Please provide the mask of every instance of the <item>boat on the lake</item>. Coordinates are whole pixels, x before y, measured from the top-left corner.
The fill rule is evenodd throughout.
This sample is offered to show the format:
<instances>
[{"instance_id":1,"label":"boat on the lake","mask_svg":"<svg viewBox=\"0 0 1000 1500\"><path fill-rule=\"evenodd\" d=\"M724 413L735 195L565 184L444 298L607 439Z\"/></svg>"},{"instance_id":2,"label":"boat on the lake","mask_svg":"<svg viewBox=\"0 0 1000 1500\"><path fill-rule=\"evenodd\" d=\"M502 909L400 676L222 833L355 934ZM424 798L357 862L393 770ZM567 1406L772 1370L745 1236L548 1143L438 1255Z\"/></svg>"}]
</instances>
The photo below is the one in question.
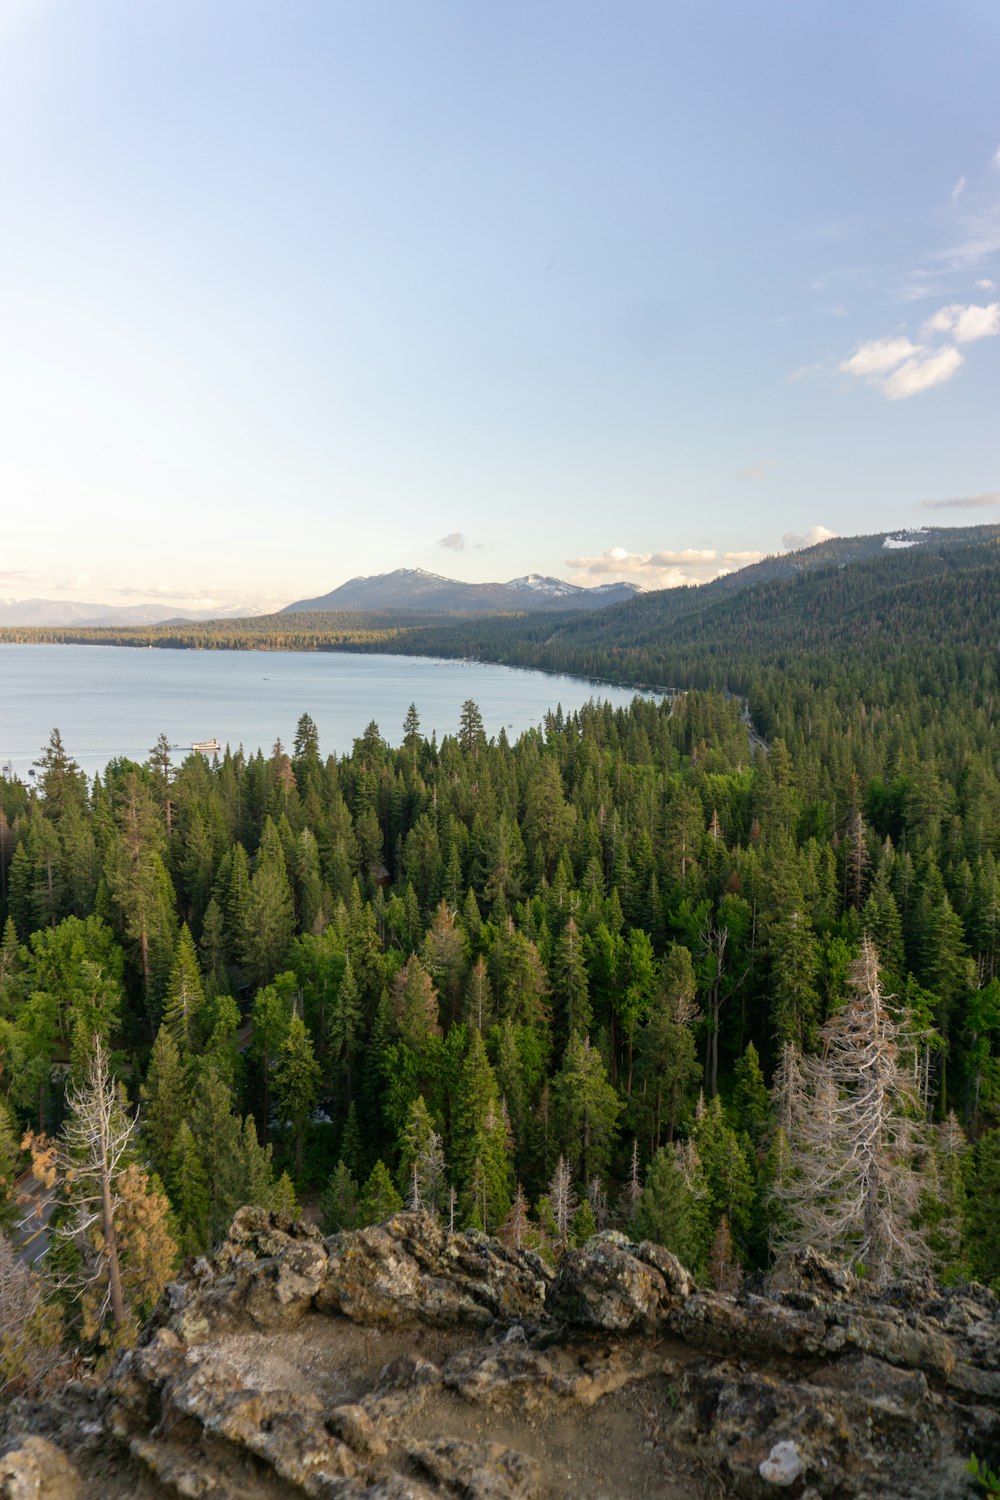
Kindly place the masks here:
<instances>
[{"instance_id":1,"label":"boat on the lake","mask_svg":"<svg viewBox=\"0 0 1000 1500\"><path fill-rule=\"evenodd\" d=\"M221 751L221 746L219 740L215 738L198 741L194 741L191 745L191 750L195 752L201 752L207 754L211 754Z\"/></svg>"}]
</instances>

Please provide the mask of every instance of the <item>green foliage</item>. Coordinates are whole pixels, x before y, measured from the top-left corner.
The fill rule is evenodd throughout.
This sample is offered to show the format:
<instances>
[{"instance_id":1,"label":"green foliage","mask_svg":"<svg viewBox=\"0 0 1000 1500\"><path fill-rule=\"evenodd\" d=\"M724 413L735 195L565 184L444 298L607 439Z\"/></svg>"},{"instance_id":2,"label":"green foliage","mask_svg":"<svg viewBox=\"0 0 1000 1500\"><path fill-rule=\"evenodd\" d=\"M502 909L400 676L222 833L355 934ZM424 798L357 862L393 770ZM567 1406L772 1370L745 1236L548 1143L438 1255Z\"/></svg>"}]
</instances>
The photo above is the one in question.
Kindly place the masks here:
<instances>
[{"instance_id":1,"label":"green foliage","mask_svg":"<svg viewBox=\"0 0 1000 1500\"><path fill-rule=\"evenodd\" d=\"M375 1164L358 1200L355 1223L360 1227L381 1223L402 1208L402 1200L394 1186L387 1168L380 1158Z\"/></svg>"},{"instance_id":2,"label":"green foliage","mask_svg":"<svg viewBox=\"0 0 1000 1500\"><path fill-rule=\"evenodd\" d=\"M681 1151L667 1146L657 1151L648 1167L644 1184L629 1225L630 1231L636 1239L650 1239L665 1246L693 1272L698 1273L703 1269L712 1232L709 1205L709 1190L696 1152L692 1149Z\"/></svg>"},{"instance_id":3,"label":"green foliage","mask_svg":"<svg viewBox=\"0 0 1000 1500\"><path fill-rule=\"evenodd\" d=\"M358 1207L359 1190L357 1182L346 1163L341 1158L320 1199L321 1227L326 1235L355 1227Z\"/></svg>"},{"instance_id":4,"label":"green foliage","mask_svg":"<svg viewBox=\"0 0 1000 1500\"><path fill-rule=\"evenodd\" d=\"M971 1456L965 1470L983 1487L987 1494L1000 1495L1000 1473L992 1470L986 1461L978 1459L974 1452Z\"/></svg>"},{"instance_id":5,"label":"green foliage","mask_svg":"<svg viewBox=\"0 0 1000 1500\"><path fill-rule=\"evenodd\" d=\"M306 1124L316 1104L321 1072L313 1052L312 1043L301 1017L293 1013L286 1035L280 1046L274 1067L274 1092L279 1115L291 1123L294 1145L294 1170L297 1175L301 1173L303 1137Z\"/></svg>"},{"instance_id":6,"label":"green foliage","mask_svg":"<svg viewBox=\"0 0 1000 1500\"><path fill-rule=\"evenodd\" d=\"M996 1232L1000 1199L1000 1128L995 1128L984 1135L977 1144L974 1152L967 1200L965 1205L963 1238L972 1272L976 1279L1000 1291L1000 1239Z\"/></svg>"},{"instance_id":7,"label":"green foliage","mask_svg":"<svg viewBox=\"0 0 1000 1500\"><path fill-rule=\"evenodd\" d=\"M925 550L850 561L859 544L836 542L794 577L787 561L771 559L753 576L652 597L600 615L457 622L286 617L99 636L168 645L435 650L688 688L673 700L557 713L515 744L487 739L476 704L464 705L459 735L425 741L414 706L397 750L370 724L348 755L324 761L309 715L299 719L293 753L191 757L175 770L156 749L145 767L118 761L91 792L56 735L42 756L37 790L0 777L0 784L0 1058L0 1088L17 1136L28 1123L59 1127L66 1071L80 1075L94 1025L143 1089L142 1136L193 1247L210 1245L238 1200L277 1201L267 1143L275 1121L292 1126L280 1147L324 1181L338 1152L355 1184L379 1161L407 1199L420 1149L410 1137L420 1100L457 1192L457 1223L507 1223L517 1176L534 1202L551 1185L560 1155L580 1198L598 1172L614 1205L628 1182L631 1140L648 1169L643 1213L700 1265L724 1217L744 1261L765 1263L782 1209L768 1187L785 1169L767 1087L785 1038L815 1048L820 1024L839 1004L844 968L867 930L883 958L886 991L918 1012L920 1109L940 1126L954 1107L953 1149L925 1152L921 1218L944 1276L1000 1277L989 1259L1000 1194L992 1157L1000 1107L1000 787L991 703L1000 698L995 642L1000 613L1000 558L972 532L957 547L930 536ZM448 1193L418 1169L415 1193L447 1213ZM669 1195L671 1165L684 1232L653 1211ZM700 1086L713 1099L693 1121Z\"/></svg>"}]
</instances>

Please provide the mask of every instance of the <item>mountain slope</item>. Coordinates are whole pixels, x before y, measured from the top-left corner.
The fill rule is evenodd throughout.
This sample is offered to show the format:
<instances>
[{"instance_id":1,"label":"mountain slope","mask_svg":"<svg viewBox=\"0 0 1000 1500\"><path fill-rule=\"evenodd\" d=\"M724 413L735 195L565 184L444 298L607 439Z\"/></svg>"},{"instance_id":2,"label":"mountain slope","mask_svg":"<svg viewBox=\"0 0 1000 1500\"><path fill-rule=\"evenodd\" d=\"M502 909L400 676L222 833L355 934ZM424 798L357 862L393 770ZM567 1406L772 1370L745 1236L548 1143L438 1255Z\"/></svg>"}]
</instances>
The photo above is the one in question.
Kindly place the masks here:
<instances>
[{"instance_id":1,"label":"mountain slope","mask_svg":"<svg viewBox=\"0 0 1000 1500\"><path fill-rule=\"evenodd\" d=\"M636 584L616 583L588 589L553 578L532 574L504 583L467 584L419 569L402 568L386 574L355 577L323 596L300 600L286 606L282 614L353 611L420 610L490 614L526 610L604 607L643 592Z\"/></svg>"}]
</instances>

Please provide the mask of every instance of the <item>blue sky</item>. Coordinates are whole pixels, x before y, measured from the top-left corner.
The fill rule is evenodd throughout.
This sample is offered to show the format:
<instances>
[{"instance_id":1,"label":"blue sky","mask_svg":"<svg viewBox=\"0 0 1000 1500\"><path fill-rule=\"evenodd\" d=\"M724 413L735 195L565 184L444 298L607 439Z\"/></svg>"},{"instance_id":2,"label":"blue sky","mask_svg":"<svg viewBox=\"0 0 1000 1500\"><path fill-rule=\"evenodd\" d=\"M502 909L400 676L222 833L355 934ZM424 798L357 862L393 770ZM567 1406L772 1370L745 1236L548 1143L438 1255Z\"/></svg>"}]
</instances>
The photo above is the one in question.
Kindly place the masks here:
<instances>
[{"instance_id":1,"label":"blue sky","mask_svg":"<svg viewBox=\"0 0 1000 1500\"><path fill-rule=\"evenodd\" d=\"M1000 9L990 0L906 4L658 3L256 3L252 0L0 0L0 596L258 605L321 593L352 575L414 565L473 580L543 571L589 583L625 576L653 587L702 578L805 537L943 522L1000 520Z\"/></svg>"}]
</instances>

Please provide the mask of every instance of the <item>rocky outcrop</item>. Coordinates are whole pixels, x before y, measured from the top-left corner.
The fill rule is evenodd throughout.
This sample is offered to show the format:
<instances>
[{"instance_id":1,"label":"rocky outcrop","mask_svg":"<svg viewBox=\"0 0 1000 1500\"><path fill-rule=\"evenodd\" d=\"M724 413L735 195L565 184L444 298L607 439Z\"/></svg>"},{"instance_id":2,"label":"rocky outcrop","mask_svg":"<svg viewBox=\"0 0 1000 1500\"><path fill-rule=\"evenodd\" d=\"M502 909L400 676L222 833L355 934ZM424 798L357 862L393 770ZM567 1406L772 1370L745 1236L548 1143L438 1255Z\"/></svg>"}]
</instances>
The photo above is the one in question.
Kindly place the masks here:
<instances>
[{"instance_id":1,"label":"rocky outcrop","mask_svg":"<svg viewBox=\"0 0 1000 1500\"><path fill-rule=\"evenodd\" d=\"M1000 1307L991 1292L909 1280L875 1290L811 1253L771 1276L749 1277L736 1298L702 1290L664 1249L606 1233L565 1254L555 1275L532 1255L512 1254L482 1235L450 1235L427 1215L399 1214L381 1226L323 1239L315 1229L244 1209L213 1261L198 1260L169 1288L136 1349L121 1358L106 1383L48 1407L18 1411L0 1459L0 1495L102 1497L211 1496L215 1500L288 1500L295 1495L337 1500L401 1500L443 1495L478 1500L720 1495L835 1500L881 1496L908 1500L975 1493L964 1466L971 1451L1000 1463Z\"/></svg>"}]
</instances>

